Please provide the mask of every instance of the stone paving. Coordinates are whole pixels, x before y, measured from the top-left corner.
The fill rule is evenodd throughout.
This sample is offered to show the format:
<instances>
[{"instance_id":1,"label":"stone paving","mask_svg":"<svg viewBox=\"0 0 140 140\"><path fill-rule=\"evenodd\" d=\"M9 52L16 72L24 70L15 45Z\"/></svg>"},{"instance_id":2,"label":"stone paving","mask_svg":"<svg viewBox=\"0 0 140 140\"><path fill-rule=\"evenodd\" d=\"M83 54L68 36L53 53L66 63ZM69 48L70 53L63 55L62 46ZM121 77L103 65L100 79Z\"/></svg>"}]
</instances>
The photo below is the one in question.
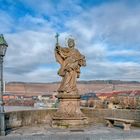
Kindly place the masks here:
<instances>
[{"instance_id":1,"label":"stone paving","mask_svg":"<svg viewBox=\"0 0 140 140\"><path fill-rule=\"evenodd\" d=\"M140 140L140 128L133 127L130 131L124 131L122 128L118 127L110 128L106 127L101 124L99 125L82 128L73 128L65 129L51 128L50 126L44 125L30 126L29 128L28 126L14 129L14 130L9 131L5 137L1 136L0 139L1 140Z\"/></svg>"}]
</instances>

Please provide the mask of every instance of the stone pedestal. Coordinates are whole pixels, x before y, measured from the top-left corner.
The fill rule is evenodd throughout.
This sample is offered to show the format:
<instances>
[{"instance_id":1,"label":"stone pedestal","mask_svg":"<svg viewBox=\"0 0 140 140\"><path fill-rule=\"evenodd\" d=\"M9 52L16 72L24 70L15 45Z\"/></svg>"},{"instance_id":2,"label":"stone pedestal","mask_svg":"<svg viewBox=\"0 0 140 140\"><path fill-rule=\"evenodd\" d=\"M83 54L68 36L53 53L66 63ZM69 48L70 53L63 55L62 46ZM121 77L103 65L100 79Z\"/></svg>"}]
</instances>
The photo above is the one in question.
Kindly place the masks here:
<instances>
[{"instance_id":1,"label":"stone pedestal","mask_svg":"<svg viewBox=\"0 0 140 140\"><path fill-rule=\"evenodd\" d=\"M77 94L70 93L72 94L70 94L60 93L59 92L58 97L60 101L59 107L57 111L54 115L52 119L52 127L68 128L71 127L80 127L85 125L88 124L87 117L81 112L80 107L80 96Z\"/></svg>"}]
</instances>

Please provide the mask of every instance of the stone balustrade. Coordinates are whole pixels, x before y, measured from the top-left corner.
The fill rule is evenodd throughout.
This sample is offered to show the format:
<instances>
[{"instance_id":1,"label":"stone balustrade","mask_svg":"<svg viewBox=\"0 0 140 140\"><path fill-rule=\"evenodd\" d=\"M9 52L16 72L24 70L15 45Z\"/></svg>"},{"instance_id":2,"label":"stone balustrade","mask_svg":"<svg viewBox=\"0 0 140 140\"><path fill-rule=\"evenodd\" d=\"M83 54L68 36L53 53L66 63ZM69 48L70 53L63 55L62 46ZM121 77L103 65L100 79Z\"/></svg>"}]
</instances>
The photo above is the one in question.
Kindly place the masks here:
<instances>
[{"instance_id":1,"label":"stone balustrade","mask_svg":"<svg viewBox=\"0 0 140 140\"><path fill-rule=\"evenodd\" d=\"M56 109L44 109L40 110L33 110L19 111L7 112L5 113L6 127L7 129L11 129L13 128L25 126L39 124L51 124L51 119L52 115L56 112ZM138 122L133 124L139 126L140 126L140 110L128 110L122 109L124 110L118 109L113 110L109 109L99 109L81 108L82 112L88 117L89 121L90 124L101 123L105 123L104 117L114 117L128 119L136 120Z\"/></svg>"}]
</instances>

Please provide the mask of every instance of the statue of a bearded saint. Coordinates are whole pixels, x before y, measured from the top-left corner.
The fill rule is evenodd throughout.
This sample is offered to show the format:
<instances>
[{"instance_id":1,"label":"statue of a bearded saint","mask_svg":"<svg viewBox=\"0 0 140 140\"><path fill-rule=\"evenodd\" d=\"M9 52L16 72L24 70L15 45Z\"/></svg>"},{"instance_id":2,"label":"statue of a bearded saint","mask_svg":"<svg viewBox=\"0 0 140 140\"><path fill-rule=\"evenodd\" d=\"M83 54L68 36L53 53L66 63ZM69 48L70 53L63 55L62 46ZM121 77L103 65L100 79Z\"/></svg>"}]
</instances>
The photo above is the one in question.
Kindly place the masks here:
<instances>
[{"instance_id":1,"label":"statue of a bearded saint","mask_svg":"<svg viewBox=\"0 0 140 140\"><path fill-rule=\"evenodd\" d=\"M80 74L80 67L82 66L86 66L86 63L85 56L80 53L76 48L75 50L75 43L74 39L70 38L69 37L67 44L68 42L68 47L64 48L59 45L60 44L56 43L55 54L56 60L61 66L61 67L58 72L58 75L62 77L62 80L60 86L58 90L59 93L68 93L77 94L78 92L78 90L76 84L76 79L79 78ZM57 40L58 42L58 37Z\"/></svg>"}]
</instances>

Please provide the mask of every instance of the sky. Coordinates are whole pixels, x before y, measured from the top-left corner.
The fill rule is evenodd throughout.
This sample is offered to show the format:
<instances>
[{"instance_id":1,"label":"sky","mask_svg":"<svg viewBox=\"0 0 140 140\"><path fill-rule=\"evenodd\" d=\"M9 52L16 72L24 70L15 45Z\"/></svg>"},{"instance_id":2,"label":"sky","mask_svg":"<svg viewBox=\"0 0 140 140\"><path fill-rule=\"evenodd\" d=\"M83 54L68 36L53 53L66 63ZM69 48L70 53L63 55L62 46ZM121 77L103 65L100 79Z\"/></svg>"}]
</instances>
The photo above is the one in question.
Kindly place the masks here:
<instances>
[{"instance_id":1,"label":"sky","mask_svg":"<svg viewBox=\"0 0 140 140\"><path fill-rule=\"evenodd\" d=\"M62 47L67 47L67 39L71 36L75 39L76 47L86 58L87 67L81 67L81 74L79 80L109 80L107 79L115 80L136 81L140 81L140 0L0 0L0 33L3 34L9 46L8 47L4 61L4 77L5 81L41 82L53 82L62 80L57 74L60 65L56 62L54 54L55 44L56 43L55 34L59 32L59 42Z\"/></svg>"}]
</instances>

